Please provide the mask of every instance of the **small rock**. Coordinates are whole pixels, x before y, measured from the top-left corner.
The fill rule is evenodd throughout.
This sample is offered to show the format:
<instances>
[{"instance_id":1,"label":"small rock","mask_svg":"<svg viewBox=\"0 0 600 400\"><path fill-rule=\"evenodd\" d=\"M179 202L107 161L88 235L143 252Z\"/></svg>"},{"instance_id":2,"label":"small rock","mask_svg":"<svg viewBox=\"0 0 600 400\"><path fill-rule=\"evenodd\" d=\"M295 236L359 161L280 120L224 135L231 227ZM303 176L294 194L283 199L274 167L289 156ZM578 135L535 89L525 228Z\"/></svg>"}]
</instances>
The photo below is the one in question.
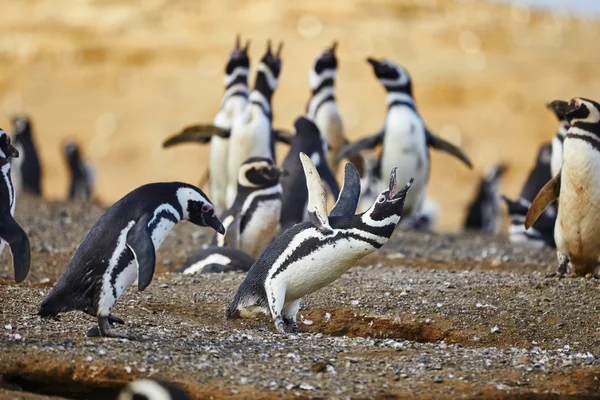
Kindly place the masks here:
<instances>
[{"instance_id":1,"label":"small rock","mask_svg":"<svg viewBox=\"0 0 600 400\"><path fill-rule=\"evenodd\" d=\"M12 330L12 325L10 324L8 324L3 327L7 330Z\"/></svg>"},{"instance_id":2,"label":"small rock","mask_svg":"<svg viewBox=\"0 0 600 400\"><path fill-rule=\"evenodd\" d=\"M433 382L436 383L443 383L444 381L443 377L439 376L435 376L433 379Z\"/></svg>"},{"instance_id":3,"label":"small rock","mask_svg":"<svg viewBox=\"0 0 600 400\"><path fill-rule=\"evenodd\" d=\"M328 321L331 319L332 315L329 313L325 313L324 318L327 322Z\"/></svg>"},{"instance_id":4,"label":"small rock","mask_svg":"<svg viewBox=\"0 0 600 400\"><path fill-rule=\"evenodd\" d=\"M125 370L128 374L131 373L132 369L130 366L125 366L124 368Z\"/></svg>"},{"instance_id":5,"label":"small rock","mask_svg":"<svg viewBox=\"0 0 600 400\"><path fill-rule=\"evenodd\" d=\"M304 383L300 383L298 387L299 387L299 389L307 391L311 391L315 390L315 387L309 384L302 382Z\"/></svg>"},{"instance_id":6,"label":"small rock","mask_svg":"<svg viewBox=\"0 0 600 400\"><path fill-rule=\"evenodd\" d=\"M500 333L501 330L500 329L498 326L493 326L495 327L491 328L491 333Z\"/></svg>"},{"instance_id":7,"label":"small rock","mask_svg":"<svg viewBox=\"0 0 600 400\"><path fill-rule=\"evenodd\" d=\"M303 322L302 323L305 325L313 325L313 321L311 320L305 319L301 321Z\"/></svg>"},{"instance_id":8,"label":"small rock","mask_svg":"<svg viewBox=\"0 0 600 400\"><path fill-rule=\"evenodd\" d=\"M356 306L360 304L361 303L357 300L352 300L351 303L351 305Z\"/></svg>"}]
</instances>

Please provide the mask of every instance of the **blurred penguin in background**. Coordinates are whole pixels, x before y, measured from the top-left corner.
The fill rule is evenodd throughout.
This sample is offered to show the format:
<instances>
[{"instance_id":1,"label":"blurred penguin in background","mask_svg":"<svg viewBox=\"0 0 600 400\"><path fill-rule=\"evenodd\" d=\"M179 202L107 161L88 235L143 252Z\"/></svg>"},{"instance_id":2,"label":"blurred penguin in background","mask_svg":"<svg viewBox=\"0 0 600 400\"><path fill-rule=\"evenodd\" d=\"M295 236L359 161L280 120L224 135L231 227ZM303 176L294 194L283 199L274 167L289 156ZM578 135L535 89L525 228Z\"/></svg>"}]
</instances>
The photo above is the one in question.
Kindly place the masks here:
<instances>
[{"instance_id":1,"label":"blurred penguin in background","mask_svg":"<svg viewBox=\"0 0 600 400\"><path fill-rule=\"evenodd\" d=\"M468 212L464 224L465 230L476 231L492 234L496 234L499 230L501 214L500 205L499 181L506 170L506 166L499 164L490 168L480 182L475 199L471 203L468 208Z\"/></svg>"},{"instance_id":2,"label":"blurred penguin in background","mask_svg":"<svg viewBox=\"0 0 600 400\"><path fill-rule=\"evenodd\" d=\"M68 196L68 200L88 200L92 198L94 179L94 170L90 165L83 162L80 149L77 143L73 142L69 142L64 145L64 154L66 162L69 168L70 176L70 184Z\"/></svg>"},{"instance_id":3,"label":"blurred penguin in background","mask_svg":"<svg viewBox=\"0 0 600 400\"><path fill-rule=\"evenodd\" d=\"M41 186L42 172L34 138L31 119L26 116L17 115L12 117L13 129L13 144L18 151L20 156L11 161L14 185L16 193L25 192L37 196L42 196Z\"/></svg>"}]
</instances>

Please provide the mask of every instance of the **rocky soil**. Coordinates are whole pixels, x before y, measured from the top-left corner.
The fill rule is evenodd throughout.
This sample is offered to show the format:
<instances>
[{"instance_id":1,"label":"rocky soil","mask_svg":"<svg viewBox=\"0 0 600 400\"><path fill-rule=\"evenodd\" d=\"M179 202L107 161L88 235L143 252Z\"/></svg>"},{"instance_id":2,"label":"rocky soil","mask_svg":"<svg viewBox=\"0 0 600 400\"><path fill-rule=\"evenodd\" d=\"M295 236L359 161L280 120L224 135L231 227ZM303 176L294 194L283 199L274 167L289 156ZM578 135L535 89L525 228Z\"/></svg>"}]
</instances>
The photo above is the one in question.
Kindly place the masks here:
<instances>
[{"instance_id":1,"label":"rocky soil","mask_svg":"<svg viewBox=\"0 0 600 400\"><path fill-rule=\"evenodd\" d=\"M84 334L95 322L83 313L64 314L60 321L40 320L35 314L37 305L65 268L74 249L103 210L92 203L49 203L23 197L16 215L31 236L33 261L30 276L23 285L13 284L8 250L2 256L0 291L0 398L40 399L44 398L112 399L123 384L138 377L151 377L178 382L197 398L473 398L595 398L600 388L600 326L598 322L600 294L598 281L571 277L561 280L544 278L555 266L552 252L510 246L505 238L470 234L439 235L397 232L392 241L328 287L306 298L299 314L301 334L284 336L274 333L272 322L266 317L256 320L226 320L224 310L244 276L236 273L184 277L172 271L211 234L184 222L175 228L158 253L158 271L152 284L142 293L130 288L113 311L127 322L123 328L140 338L136 341L90 338Z\"/></svg>"}]
</instances>

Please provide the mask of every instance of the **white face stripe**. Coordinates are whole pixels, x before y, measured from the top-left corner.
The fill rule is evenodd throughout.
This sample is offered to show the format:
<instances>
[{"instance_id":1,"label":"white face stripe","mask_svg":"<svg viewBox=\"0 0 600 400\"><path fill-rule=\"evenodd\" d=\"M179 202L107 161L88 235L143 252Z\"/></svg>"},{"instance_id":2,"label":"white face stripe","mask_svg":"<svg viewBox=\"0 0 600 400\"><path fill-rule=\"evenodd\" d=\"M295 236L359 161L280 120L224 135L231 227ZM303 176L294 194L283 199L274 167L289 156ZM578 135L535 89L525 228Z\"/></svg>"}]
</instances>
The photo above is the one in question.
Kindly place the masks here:
<instances>
[{"instance_id":1,"label":"white face stripe","mask_svg":"<svg viewBox=\"0 0 600 400\"><path fill-rule=\"evenodd\" d=\"M235 220L235 216L233 215L228 215L222 222L226 234L230 224ZM217 246L222 247L226 246L225 245L225 237L227 236L217 233L216 232L217 238ZM236 244L231 244L232 248L236 246Z\"/></svg>"},{"instance_id":2,"label":"white face stripe","mask_svg":"<svg viewBox=\"0 0 600 400\"><path fill-rule=\"evenodd\" d=\"M242 207L241 214L245 214L248 210L254 199L259 196L264 196L273 194L282 193L282 188L281 184L277 184L277 185L263 189L254 191L255 192L250 193L244 202Z\"/></svg>"},{"instance_id":3,"label":"white face stripe","mask_svg":"<svg viewBox=\"0 0 600 400\"><path fill-rule=\"evenodd\" d=\"M226 86L227 86L237 78L237 77L242 76L248 76L249 74L249 68L245 67L236 67L232 72L232 73L228 75L226 74L224 78L224 82Z\"/></svg>"},{"instance_id":4,"label":"white face stripe","mask_svg":"<svg viewBox=\"0 0 600 400\"><path fill-rule=\"evenodd\" d=\"M7 187L9 198L9 204L11 208L11 215L14 215L15 203L16 205L15 197L15 193L10 176L11 169L10 164L6 160L6 164L2 166L1 171L4 180Z\"/></svg>"},{"instance_id":5,"label":"white face stripe","mask_svg":"<svg viewBox=\"0 0 600 400\"><path fill-rule=\"evenodd\" d=\"M318 73L312 67L309 72L309 83L312 90L316 89L324 80L329 79L335 79L337 73L336 69L326 69L321 72L321 74L316 74Z\"/></svg>"},{"instance_id":6,"label":"white face stripe","mask_svg":"<svg viewBox=\"0 0 600 400\"><path fill-rule=\"evenodd\" d=\"M408 72L402 67L394 63L387 61L389 65L393 66L399 74L399 77L396 79L386 79L384 78L379 80L384 86L389 87L400 87L407 86L410 82L410 78Z\"/></svg>"},{"instance_id":7,"label":"white face stripe","mask_svg":"<svg viewBox=\"0 0 600 400\"><path fill-rule=\"evenodd\" d=\"M258 65L258 71L263 72L266 77L269 88L273 91L277 88L278 84L278 78L275 77L271 71L267 66L267 65L262 62Z\"/></svg>"},{"instance_id":8,"label":"white face stripe","mask_svg":"<svg viewBox=\"0 0 600 400\"><path fill-rule=\"evenodd\" d=\"M589 111L589 114L587 118L583 119L575 119L575 121L582 121L590 123L596 123L600 122L600 110L599 110L591 103L582 99L576 99L576 101L580 103L585 105Z\"/></svg>"},{"instance_id":9,"label":"white face stripe","mask_svg":"<svg viewBox=\"0 0 600 400\"><path fill-rule=\"evenodd\" d=\"M250 94L249 98L249 102L259 102L264 108L270 112L271 108L269 101L266 99L262 93L256 90L253 90ZM254 104L250 104L251 107Z\"/></svg>"},{"instance_id":10,"label":"white face stripe","mask_svg":"<svg viewBox=\"0 0 600 400\"><path fill-rule=\"evenodd\" d=\"M335 90L334 87L329 87L322 90L310 99L307 114L308 118L312 119L316 119L317 108L322 101L324 99L335 94ZM322 106L319 111L326 109Z\"/></svg>"},{"instance_id":11,"label":"white face stripe","mask_svg":"<svg viewBox=\"0 0 600 400\"><path fill-rule=\"evenodd\" d=\"M382 220L375 220L371 218L371 215L374 210L377 203L377 200L381 194L377 197L376 201L371 208L364 213L361 218L362 222L369 226L378 227L382 227L394 224L394 226L398 224L401 218L399 215L394 215L387 217Z\"/></svg>"},{"instance_id":12,"label":"white face stripe","mask_svg":"<svg viewBox=\"0 0 600 400\"><path fill-rule=\"evenodd\" d=\"M598 136L578 127L572 126L568 129L568 133L577 135L584 136L597 140L598 140ZM569 140L571 139L567 137L565 140Z\"/></svg>"},{"instance_id":13,"label":"white face stripe","mask_svg":"<svg viewBox=\"0 0 600 400\"><path fill-rule=\"evenodd\" d=\"M191 265L183 271L183 275L191 275L202 271L206 265L213 264L228 265L231 261L231 259L221 254L214 253L210 255L204 259L195 263Z\"/></svg>"},{"instance_id":14,"label":"white face stripe","mask_svg":"<svg viewBox=\"0 0 600 400\"><path fill-rule=\"evenodd\" d=\"M179 220L185 220L189 219L188 205L189 201L196 201L208 204L212 204L205 198L196 191L190 188L186 187L182 187L177 190L176 195L183 212L183 215L180 216Z\"/></svg>"},{"instance_id":15,"label":"white face stripe","mask_svg":"<svg viewBox=\"0 0 600 400\"><path fill-rule=\"evenodd\" d=\"M154 381L146 379L141 380L137 380L131 383L122 391L117 400L129 400L133 399L133 394L138 394L146 397L151 400L170 400L171 398L169 392L159 384Z\"/></svg>"},{"instance_id":16,"label":"white face stripe","mask_svg":"<svg viewBox=\"0 0 600 400\"><path fill-rule=\"evenodd\" d=\"M269 168L273 164L270 164L266 161L258 161L250 163L241 165L238 175L238 184L245 187L255 187L260 186L251 182L247 179L246 174L248 171L254 168L257 169Z\"/></svg>"}]
</instances>

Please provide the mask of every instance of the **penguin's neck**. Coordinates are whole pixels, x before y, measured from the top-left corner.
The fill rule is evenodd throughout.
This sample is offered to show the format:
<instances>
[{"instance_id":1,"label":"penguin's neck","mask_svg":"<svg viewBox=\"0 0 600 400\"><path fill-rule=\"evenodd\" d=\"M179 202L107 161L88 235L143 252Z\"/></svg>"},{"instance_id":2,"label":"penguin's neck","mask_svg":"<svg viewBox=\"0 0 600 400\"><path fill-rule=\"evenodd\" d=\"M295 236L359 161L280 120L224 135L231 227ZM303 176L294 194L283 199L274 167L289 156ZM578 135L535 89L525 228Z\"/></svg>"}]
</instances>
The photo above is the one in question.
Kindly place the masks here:
<instances>
[{"instance_id":1,"label":"penguin's neck","mask_svg":"<svg viewBox=\"0 0 600 400\"><path fill-rule=\"evenodd\" d=\"M329 70L324 70L320 75L316 75L316 71L311 71L310 81L312 90L312 94L307 106L307 114L310 119L315 119L322 106L328 103L336 101L335 94L335 76L336 72L333 68Z\"/></svg>"},{"instance_id":2,"label":"penguin's neck","mask_svg":"<svg viewBox=\"0 0 600 400\"><path fill-rule=\"evenodd\" d=\"M592 123L581 121L575 121L571 126L568 131L568 135L587 135L596 139L600 141L600 123Z\"/></svg>"},{"instance_id":3,"label":"penguin's neck","mask_svg":"<svg viewBox=\"0 0 600 400\"><path fill-rule=\"evenodd\" d=\"M416 105L413 98L411 94L403 91L388 91L386 97L386 101L389 112L396 107L407 107L411 109L416 112Z\"/></svg>"},{"instance_id":4,"label":"penguin's neck","mask_svg":"<svg viewBox=\"0 0 600 400\"><path fill-rule=\"evenodd\" d=\"M249 95L248 80L248 75L249 71L248 68L242 67L237 67L231 72L233 73L225 75L225 91L222 102L222 107L224 107L228 100L234 97L240 97L244 99L247 99Z\"/></svg>"}]
</instances>

